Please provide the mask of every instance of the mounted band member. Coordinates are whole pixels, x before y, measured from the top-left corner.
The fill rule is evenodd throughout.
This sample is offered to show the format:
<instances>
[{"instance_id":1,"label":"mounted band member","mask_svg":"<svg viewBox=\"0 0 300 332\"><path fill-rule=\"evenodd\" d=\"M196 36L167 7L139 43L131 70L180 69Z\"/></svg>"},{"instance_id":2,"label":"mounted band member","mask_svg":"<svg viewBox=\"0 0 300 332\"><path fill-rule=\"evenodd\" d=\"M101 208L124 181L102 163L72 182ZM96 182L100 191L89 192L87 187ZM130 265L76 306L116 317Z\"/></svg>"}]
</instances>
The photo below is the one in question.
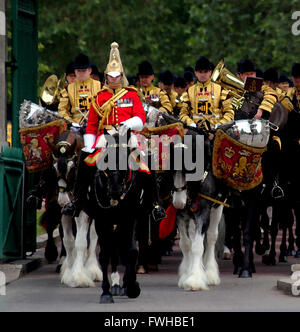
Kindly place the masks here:
<instances>
[{"instance_id":1,"label":"mounted band member","mask_svg":"<svg viewBox=\"0 0 300 332\"><path fill-rule=\"evenodd\" d=\"M196 61L195 70L195 74L198 79L198 82L189 88L187 92L182 95L183 100L180 112L179 118L188 125L195 127L201 125L204 121L207 128L209 130L218 124L223 124L233 120L234 116L233 108L231 104L231 99L228 99L228 91L224 89L218 84L212 82L211 80L212 68L211 63L206 57L201 57Z\"/></svg>"},{"instance_id":2,"label":"mounted band member","mask_svg":"<svg viewBox=\"0 0 300 332\"><path fill-rule=\"evenodd\" d=\"M298 112L300 112L300 63L294 63L292 67L292 71L291 71L293 83L294 85L293 87L289 89L287 93L290 98L291 99L294 106L294 109Z\"/></svg>"},{"instance_id":3,"label":"mounted band member","mask_svg":"<svg viewBox=\"0 0 300 332\"><path fill-rule=\"evenodd\" d=\"M144 61L139 64L138 69L138 73L137 75L139 80L140 88L138 92L142 100L157 108L162 111L172 114L172 106L166 92L159 88L154 86L152 82L153 82L154 78L154 72L151 63L147 61Z\"/></svg>"},{"instance_id":4,"label":"mounted band member","mask_svg":"<svg viewBox=\"0 0 300 332\"><path fill-rule=\"evenodd\" d=\"M87 121L87 117L88 113L92 100L97 94L101 88L101 82L94 80L90 77L92 70L90 61L88 57L84 54L80 54L75 57L74 63L74 67L75 73L77 80L73 83L69 84L68 87L61 92L60 102L58 108L59 114L69 121L79 123L81 124Z\"/></svg>"},{"instance_id":5,"label":"mounted band member","mask_svg":"<svg viewBox=\"0 0 300 332\"><path fill-rule=\"evenodd\" d=\"M175 106L176 108L176 100L177 94L174 90L174 76L171 71L167 70L163 70L159 75L159 82L158 84L160 88L166 92L172 106L173 111Z\"/></svg>"},{"instance_id":6,"label":"mounted band member","mask_svg":"<svg viewBox=\"0 0 300 332\"><path fill-rule=\"evenodd\" d=\"M115 127L120 127L119 134L124 135L128 130L141 131L146 120L146 114L144 110L135 88L127 86L128 82L125 76L121 60L117 43L112 43L109 62L105 71L106 81L104 88L100 91L90 107L88 121L84 138L85 147L82 149L76 184L74 192L74 201L65 206L63 213L70 215L77 214L84 206L90 178L93 174L92 166L96 163L95 154L87 158L85 158L97 148L98 139L104 133L104 129L109 130ZM153 182L150 176L146 176L149 178L148 183L149 188L145 189L149 197L152 196L153 188ZM156 211L160 216L160 211L159 206L155 203Z\"/></svg>"},{"instance_id":7,"label":"mounted band member","mask_svg":"<svg viewBox=\"0 0 300 332\"><path fill-rule=\"evenodd\" d=\"M258 109L257 113L253 118L263 118L268 119L273 109L276 102L282 103L280 104L289 112L294 108L289 97L284 91L277 87L278 81L278 74L276 68L268 68L264 73L264 83L261 90L263 93L263 100L261 104Z\"/></svg>"}]
</instances>

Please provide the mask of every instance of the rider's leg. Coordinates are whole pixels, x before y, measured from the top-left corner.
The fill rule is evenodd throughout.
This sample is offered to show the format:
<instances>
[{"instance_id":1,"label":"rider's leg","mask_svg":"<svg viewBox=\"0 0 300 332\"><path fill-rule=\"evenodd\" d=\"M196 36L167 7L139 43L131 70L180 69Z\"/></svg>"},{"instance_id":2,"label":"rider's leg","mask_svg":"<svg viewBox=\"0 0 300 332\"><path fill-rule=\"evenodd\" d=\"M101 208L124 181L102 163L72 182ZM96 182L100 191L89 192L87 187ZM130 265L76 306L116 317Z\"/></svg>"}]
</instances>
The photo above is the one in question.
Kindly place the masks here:
<instances>
[{"instance_id":1,"label":"rider's leg","mask_svg":"<svg viewBox=\"0 0 300 332\"><path fill-rule=\"evenodd\" d=\"M84 207L87 201L88 188L92 180L92 177L94 173L94 166L88 166L84 161L90 153L83 151L81 151L79 162L77 175L74 189L74 193L72 201L63 208L62 213L67 215L78 216L80 212Z\"/></svg>"}]
</instances>

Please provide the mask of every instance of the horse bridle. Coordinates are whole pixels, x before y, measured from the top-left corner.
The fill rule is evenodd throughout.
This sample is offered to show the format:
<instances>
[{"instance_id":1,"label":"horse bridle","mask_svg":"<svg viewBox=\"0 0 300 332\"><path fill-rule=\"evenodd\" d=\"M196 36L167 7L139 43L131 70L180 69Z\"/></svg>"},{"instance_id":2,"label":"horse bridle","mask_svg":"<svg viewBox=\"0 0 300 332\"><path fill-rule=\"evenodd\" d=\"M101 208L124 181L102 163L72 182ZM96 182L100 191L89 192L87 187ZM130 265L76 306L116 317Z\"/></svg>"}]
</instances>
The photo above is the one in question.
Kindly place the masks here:
<instances>
[{"instance_id":1,"label":"horse bridle","mask_svg":"<svg viewBox=\"0 0 300 332\"><path fill-rule=\"evenodd\" d=\"M67 186L58 185L58 189L60 193L70 192L73 188L73 183L71 187L71 185L72 184L68 183L67 175L70 173L68 172L67 171L65 175L61 175L61 174L57 176L58 182L59 184L60 180L63 180L66 185ZM59 147L59 151L62 157L65 153L66 153L69 147L71 147L71 143L70 143L66 141L62 141L58 143L57 142L56 146ZM76 161L77 155L75 151L74 152L70 157L66 158L67 162L67 166L70 161L73 161L73 165L72 168L75 167L76 167ZM52 153L52 157L55 162L58 162L59 158L60 157L56 157L54 153ZM74 160L75 158L75 162Z\"/></svg>"}]
</instances>

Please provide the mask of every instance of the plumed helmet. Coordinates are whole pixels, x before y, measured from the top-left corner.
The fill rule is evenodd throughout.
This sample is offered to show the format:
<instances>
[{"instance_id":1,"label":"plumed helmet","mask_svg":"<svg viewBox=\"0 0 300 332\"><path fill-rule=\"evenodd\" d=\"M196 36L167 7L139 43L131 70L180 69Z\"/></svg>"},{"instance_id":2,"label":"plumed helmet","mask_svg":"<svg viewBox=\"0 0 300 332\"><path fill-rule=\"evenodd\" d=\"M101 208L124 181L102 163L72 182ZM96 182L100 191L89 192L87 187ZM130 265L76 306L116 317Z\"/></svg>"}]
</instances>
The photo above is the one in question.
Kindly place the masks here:
<instances>
[{"instance_id":1,"label":"plumed helmet","mask_svg":"<svg viewBox=\"0 0 300 332\"><path fill-rule=\"evenodd\" d=\"M113 77L116 77L123 73L123 68L120 56L119 47L118 43L114 42L111 45L111 47L109 61L106 68L105 73Z\"/></svg>"}]
</instances>

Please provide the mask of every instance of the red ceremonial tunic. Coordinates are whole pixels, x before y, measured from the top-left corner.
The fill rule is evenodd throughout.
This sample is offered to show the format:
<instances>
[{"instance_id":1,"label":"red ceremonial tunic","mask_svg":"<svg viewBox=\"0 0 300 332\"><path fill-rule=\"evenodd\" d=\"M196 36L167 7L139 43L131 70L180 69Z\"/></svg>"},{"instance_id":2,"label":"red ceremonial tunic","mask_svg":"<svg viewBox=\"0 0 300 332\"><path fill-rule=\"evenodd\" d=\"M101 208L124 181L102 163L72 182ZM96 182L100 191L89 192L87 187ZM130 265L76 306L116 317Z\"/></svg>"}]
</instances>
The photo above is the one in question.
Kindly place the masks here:
<instances>
[{"instance_id":1,"label":"red ceremonial tunic","mask_svg":"<svg viewBox=\"0 0 300 332\"><path fill-rule=\"evenodd\" d=\"M144 124L146 120L146 114L139 98L135 89L134 88L126 87L127 93L119 99L114 102L114 106L111 112L108 117L104 122L104 127L108 125L114 125L119 126L121 122L122 122L136 116L140 117ZM86 134L91 134L98 135L103 133L98 131L99 124L101 120L99 115L92 104L90 107L87 125L86 130ZM113 89L105 88L99 92L96 98L96 102L100 107L112 97L113 97Z\"/></svg>"}]
</instances>

